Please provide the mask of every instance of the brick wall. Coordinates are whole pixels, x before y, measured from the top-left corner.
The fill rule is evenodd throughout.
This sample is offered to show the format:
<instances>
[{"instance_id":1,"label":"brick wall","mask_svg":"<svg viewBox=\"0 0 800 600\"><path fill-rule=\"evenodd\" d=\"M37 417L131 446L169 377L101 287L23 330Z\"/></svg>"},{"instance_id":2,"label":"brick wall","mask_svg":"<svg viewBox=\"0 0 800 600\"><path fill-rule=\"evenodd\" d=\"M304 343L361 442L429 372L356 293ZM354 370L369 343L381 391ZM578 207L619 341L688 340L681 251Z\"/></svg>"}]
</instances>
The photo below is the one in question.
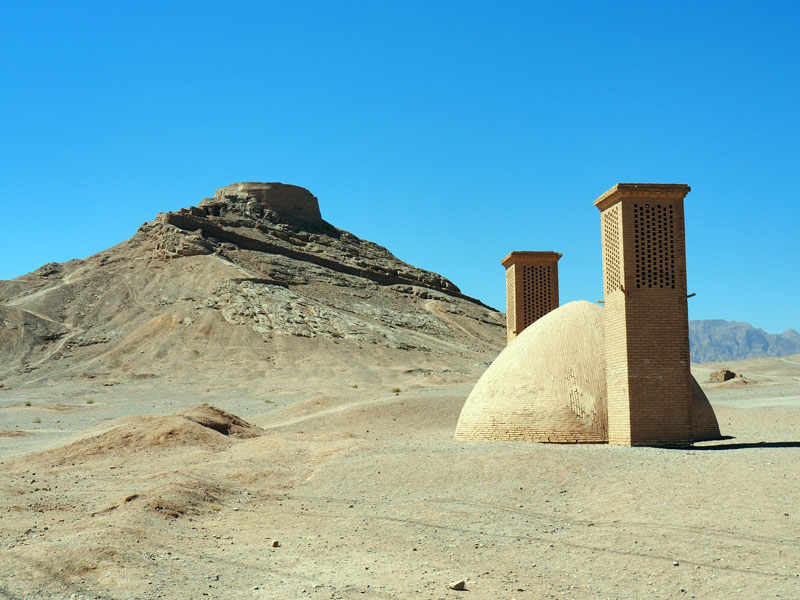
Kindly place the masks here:
<instances>
[{"instance_id":1,"label":"brick wall","mask_svg":"<svg viewBox=\"0 0 800 600\"><path fill-rule=\"evenodd\" d=\"M594 203L601 211L601 227L605 302L604 315L609 442L628 445L684 445L692 442L692 395L689 354L683 198L689 190L689 186L662 184L618 184Z\"/></svg>"}]
</instances>

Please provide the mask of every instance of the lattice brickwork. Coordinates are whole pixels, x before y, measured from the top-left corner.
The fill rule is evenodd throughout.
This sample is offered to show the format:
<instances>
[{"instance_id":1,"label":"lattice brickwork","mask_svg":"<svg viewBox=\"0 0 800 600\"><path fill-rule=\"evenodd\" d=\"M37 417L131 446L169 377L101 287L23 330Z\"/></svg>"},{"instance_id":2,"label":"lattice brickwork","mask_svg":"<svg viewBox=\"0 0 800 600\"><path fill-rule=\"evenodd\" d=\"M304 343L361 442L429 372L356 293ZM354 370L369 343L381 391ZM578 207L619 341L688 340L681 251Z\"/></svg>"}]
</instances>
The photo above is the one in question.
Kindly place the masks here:
<instances>
[{"instance_id":1,"label":"lattice brickwork","mask_svg":"<svg viewBox=\"0 0 800 600\"><path fill-rule=\"evenodd\" d=\"M523 293L522 297L523 303L522 307L523 329L555 308L552 303L553 265L541 265L535 266L523 265L522 270L522 287Z\"/></svg>"},{"instance_id":2,"label":"lattice brickwork","mask_svg":"<svg viewBox=\"0 0 800 600\"><path fill-rule=\"evenodd\" d=\"M507 308L506 312L507 330L508 343L512 340L515 333L517 319L516 308L515 278L516 270L516 266L512 264L506 271L506 292Z\"/></svg>"},{"instance_id":3,"label":"lattice brickwork","mask_svg":"<svg viewBox=\"0 0 800 600\"><path fill-rule=\"evenodd\" d=\"M621 289L620 234L620 206L616 205L601 214L602 228L603 262L604 286L604 292L607 294Z\"/></svg>"},{"instance_id":4,"label":"lattice brickwork","mask_svg":"<svg viewBox=\"0 0 800 600\"><path fill-rule=\"evenodd\" d=\"M633 203L635 258L635 283L637 288L676 288L674 212L674 206L665 204Z\"/></svg>"}]
</instances>

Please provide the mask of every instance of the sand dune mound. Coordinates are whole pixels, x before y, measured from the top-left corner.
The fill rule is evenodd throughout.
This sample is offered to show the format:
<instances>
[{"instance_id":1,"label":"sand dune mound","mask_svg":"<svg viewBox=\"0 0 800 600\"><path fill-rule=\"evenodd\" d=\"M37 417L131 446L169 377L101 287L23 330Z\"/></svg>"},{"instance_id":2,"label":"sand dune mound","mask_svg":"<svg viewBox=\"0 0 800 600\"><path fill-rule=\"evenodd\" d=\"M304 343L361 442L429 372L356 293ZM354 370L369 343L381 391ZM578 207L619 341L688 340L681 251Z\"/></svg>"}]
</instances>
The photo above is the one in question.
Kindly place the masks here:
<instances>
[{"instance_id":1,"label":"sand dune mound","mask_svg":"<svg viewBox=\"0 0 800 600\"><path fill-rule=\"evenodd\" d=\"M68 462L83 462L112 457L126 457L140 453L155 454L167 449L173 451L178 448L220 450L230 445L233 439L253 438L261 434L261 429L233 415L214 407L200 407L170 415L154 416L143 415L125 417L114 421L110 429L60 448L47 451L37 455L39 461L52 466L62 465Z\"/></svg>"}]
</instances>

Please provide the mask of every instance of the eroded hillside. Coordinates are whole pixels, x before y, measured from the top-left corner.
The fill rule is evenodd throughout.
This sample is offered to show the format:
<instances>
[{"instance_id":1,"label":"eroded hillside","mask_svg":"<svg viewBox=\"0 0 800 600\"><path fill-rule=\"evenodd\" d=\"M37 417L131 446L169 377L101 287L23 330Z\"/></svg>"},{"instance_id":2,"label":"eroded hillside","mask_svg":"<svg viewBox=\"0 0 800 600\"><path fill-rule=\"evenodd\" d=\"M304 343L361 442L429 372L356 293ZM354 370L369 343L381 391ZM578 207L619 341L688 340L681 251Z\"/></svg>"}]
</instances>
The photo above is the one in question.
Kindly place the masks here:
<instances>
[{"instance_id":1,"label":"eroded hillside","mask_svg":"<svg viewBox=\"0 0 800 600\"><path fill-rule=\"evenodd\" d=\"M143 224L131 239L86 259L45 265L31 274L0 283L0 381L7 386L26 386L71 378L130 379L169 375L179 380L215 379L224 375L253 378L275 369L305 371L315 375L388 363L432 370L467 368L492 359L503 343L503 319L496 311L465 295L448 279L400 261L385 248L337 228L322 219L314 197L305 189L281 184L234 184L188 209L158 215L153 221Z\"/></svg>"}]
</instances>

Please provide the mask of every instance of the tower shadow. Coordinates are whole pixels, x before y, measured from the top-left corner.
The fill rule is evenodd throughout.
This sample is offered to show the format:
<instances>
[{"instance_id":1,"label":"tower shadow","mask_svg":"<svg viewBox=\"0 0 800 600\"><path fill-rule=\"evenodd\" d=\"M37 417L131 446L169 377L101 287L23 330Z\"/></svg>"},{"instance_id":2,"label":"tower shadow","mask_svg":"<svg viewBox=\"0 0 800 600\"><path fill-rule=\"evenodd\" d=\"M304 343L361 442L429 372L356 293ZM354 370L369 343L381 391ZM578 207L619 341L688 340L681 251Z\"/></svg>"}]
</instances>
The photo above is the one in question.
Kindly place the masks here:
<instances>
[{"instance_id":1,"label":"tower shadow","mask_svg":"<svg viewBox=\"0 0 800 600\"><path fill-rule=\"evenodd\" d=\"M692 446L690 450L697 451L707 451L730 450L746 449L767 448L800 448L800 441L790 441L768 442L760 441L762 442L742 443L723 443L701 446Z\"/></svg>"}]
</instances>

